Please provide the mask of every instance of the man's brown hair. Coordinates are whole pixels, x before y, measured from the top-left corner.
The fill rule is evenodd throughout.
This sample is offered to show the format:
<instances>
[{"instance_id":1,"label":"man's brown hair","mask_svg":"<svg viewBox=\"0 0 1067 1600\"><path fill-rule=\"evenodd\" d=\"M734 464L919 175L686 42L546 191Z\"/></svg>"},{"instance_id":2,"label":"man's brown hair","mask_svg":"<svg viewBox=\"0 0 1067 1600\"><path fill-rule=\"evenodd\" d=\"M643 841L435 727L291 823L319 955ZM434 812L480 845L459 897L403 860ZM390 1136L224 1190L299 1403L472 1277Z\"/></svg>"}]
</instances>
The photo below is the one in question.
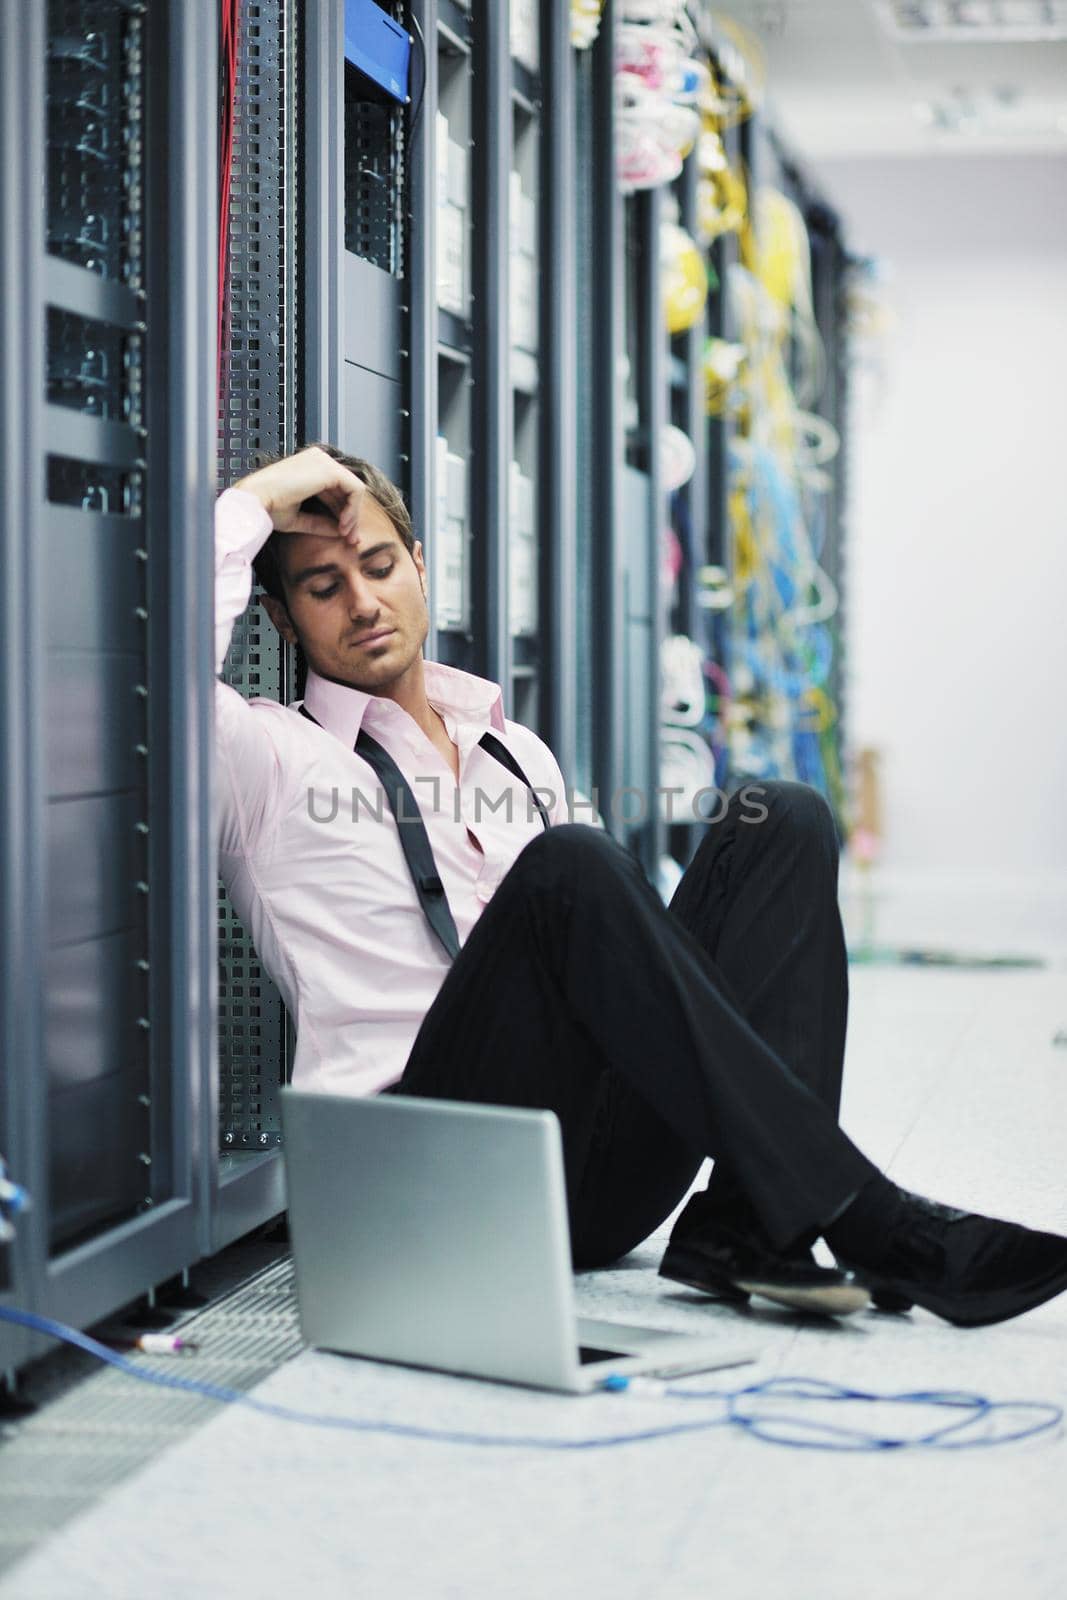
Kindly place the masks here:
<instances>
[{"instance_id":1,"label":"man's brown hair","mask_svg":"<svg viewBox=\"0 0 1067 1600\"><path fill-rule=\"evenodd\" d=\"M331 444L312 441L313 444L349 470L366 484L369 494L389 518L406 549L412 554L415 542L411 517L400 490L387 476L371 463L343 452ZM283 533L275 530L252 562L256 576L267 595L287 604L278 552ZM282 458L275 455L261 455L257 460L257 467L270 465Z\"/></svg>"}]
</instances>

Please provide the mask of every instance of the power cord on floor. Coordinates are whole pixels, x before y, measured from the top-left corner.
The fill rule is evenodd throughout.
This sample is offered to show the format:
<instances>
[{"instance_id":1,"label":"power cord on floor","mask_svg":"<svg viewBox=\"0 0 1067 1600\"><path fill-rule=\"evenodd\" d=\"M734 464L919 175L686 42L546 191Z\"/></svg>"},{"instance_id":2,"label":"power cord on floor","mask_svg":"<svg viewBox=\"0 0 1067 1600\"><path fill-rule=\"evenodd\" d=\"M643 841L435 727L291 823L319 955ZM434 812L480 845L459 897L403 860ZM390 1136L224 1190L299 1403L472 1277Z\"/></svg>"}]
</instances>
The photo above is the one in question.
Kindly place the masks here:
<instances>
[{"instance_id":1,"label":"power cord on floor","mask_svg":"<svg viewBox=\"0 0 1067 1600\"><path fill-rule=\"evenodd\" d=\"M233 1389L144 1368L90 1336L47 1317L0 1306L0 1319L61 1340L142 1381L228 1403L239 1403L274 1419L312 1426L476 1446L563 1450L595 1449L732 1426L759 1440L793 1448L862 1452L919 1449L964 1449L1018 1442L1058 1428L1063 1418L1062 1408L1048 1401L996 1401L962 1391L923 1391L882 1394L844 1387L809 1377L771 1378L733 1390L685 1389L651 1379L609 1375L599 1387L605 1392L635 1397L714 1401L725 1407L721 1415L696 1421L661 1425L632 1432L574 1439L470 1433L381 1420L364 1420L311 1413L267 1402ZM890 1436L839 1426L805 1415L758 1415L745 1405L761 1397L778 1400L924 1406L963 1414L938 1428L915 1436ZM1028 1424L964 1439L964 1431L1010 1412L1032 1415Z\"/></svg>"}]
</instances>

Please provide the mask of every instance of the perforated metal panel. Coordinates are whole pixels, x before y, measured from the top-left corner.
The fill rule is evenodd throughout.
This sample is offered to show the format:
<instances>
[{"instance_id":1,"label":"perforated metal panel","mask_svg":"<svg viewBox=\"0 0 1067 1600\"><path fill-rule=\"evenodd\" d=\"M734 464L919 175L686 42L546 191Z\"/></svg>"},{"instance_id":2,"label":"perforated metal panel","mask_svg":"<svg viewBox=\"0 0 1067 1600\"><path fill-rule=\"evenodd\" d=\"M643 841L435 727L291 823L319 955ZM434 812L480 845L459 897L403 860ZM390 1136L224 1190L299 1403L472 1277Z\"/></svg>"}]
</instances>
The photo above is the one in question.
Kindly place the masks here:
<instances>
[{"instance_id":1,"label":"perforated metal panel","mask_svg":"<svg viewBox=\"0 0 1067 1600\"><path fill-rule=\"evenodd\" d=\"M238 21L239 54L229 232L228 278L219 423L219 480L225 486L255 466L258 452L287 452L294 448L297 410L296 293L296 0L243 0ZM219 885L219 1001L220 1143L225 1150L259 1148L280 1143L278 1092L292 1055L293 1031L276 987L260 966L248 934ZM223 678L244 694L286 700L296 677L296 663L260 607L257 585L245 614L236 624Z\"/></svg>"},{"instance_id":2,"label":"perforated metal panel","mask_svg":"<svg viewBox=\"0 0 1067 1600\"><path fill-rule=\"evenodd\" d=\"M0 1465L0 1574L58 1531L219 1412L223 1402L141 1382L111 1367L91 1371L89 1358L60 1347L30 1373L25 1396L38 1408L22 1419L8 1423ZM291 1258L285 1256L206 1309L178 1317L169 1325L197 1347L195 1375L200 1381L246 1393L302 1350ZM130 1354L132 1362L147 1373L174 1374L174 1357ZM269 1248L263 1244L231 1252L233 1263L219 1257L219 1274L235 1270L243 1258L260 1259ZM200 1292L212 1292L208 1271L193 1279ZM114 1332L121 1337L144 1329L123 1329L117 1318Z\"/></svg>"},{"instance_id":3,"label":"perforated metal panel","mask_svg":"<svg viewBox=\"0 0 1067 1600\"><path fill-rule=\"evenodd\" d=\"M257 451L277 451L291 446L295 427L296 238L294 225L296 150L295 0L244 0L240 8L239 51L229 229L227 301L223 358L223 402L220 414L220 477L227 484L251 467Z\"/></svg>"}]
</instances>

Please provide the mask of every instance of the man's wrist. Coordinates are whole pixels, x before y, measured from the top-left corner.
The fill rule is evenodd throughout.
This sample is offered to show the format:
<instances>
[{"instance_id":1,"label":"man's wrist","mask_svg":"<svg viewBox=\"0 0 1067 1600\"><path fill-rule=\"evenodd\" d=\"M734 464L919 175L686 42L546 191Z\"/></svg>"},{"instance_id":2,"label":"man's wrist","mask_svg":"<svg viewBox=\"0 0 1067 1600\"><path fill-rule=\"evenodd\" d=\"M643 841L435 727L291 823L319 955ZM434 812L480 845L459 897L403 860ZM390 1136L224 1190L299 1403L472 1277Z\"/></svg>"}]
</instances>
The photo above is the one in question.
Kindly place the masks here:
<instances>
[{"instance_id":1,"label":"man's wrist","mask_svg":"<svg viewBox=\"0 0 1067 1600\"><path fill-rule=\"evenodd\" d=\"M217 501L215 524L217 549L222 553L246 553L250 561L274 531L272 519L257 495L234 485L222 492Z\"/></svg>"},{"instance_id":2,"label":"man's wrist","mask_svg":"<svg viewBox=\"0 0 1067 1600\"><path fill-rule=\"evenodd\" d=\"M266 512L273 517L273 503L271 497L260 488L255 486L254 475L249 475L233 484L232 489L253 496Z\"/></svg>"}]
</instances>

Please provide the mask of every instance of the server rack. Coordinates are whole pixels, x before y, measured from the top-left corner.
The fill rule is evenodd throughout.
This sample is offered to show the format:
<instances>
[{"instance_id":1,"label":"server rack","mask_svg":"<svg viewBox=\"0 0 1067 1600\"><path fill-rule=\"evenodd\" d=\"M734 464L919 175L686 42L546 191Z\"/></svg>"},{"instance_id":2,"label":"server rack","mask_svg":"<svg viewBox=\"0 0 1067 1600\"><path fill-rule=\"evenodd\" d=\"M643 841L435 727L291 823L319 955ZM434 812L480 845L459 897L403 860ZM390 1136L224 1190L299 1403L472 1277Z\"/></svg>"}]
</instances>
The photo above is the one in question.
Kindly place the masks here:
<instances>
[{"instance_id":1,"label":"server rack","mask_svg":"<svg viewBox=\"0 0 1067 1600\"><path fill-rule=\"evenodd\" d=\"M721 736L725 741L724 708L728 709L724 686L729 683L731 630L728 606L733 565L728 506L731 448L736 425L728 409L721 415L709 415L704 351L709 338L731 341L736 336L727 286L731 269L739 258L738 236L733 231L719 234L705 254L710 287L702 316L680 335L662 335L665 343L666 416L687 435L693 447L694 467L690 480L671 497L669 518L682 546L682 560L670 614L664 618L664 627L691 640L714 670ZM687 811L684 799L666 830L666 841L672 858L684 869L698 848L707 824ZM681 226L694 238L698 236L697 213L698 153L691 151L673 188ZM744 170L749 134L747 122L723 129L723 145L731 168ZM725 743L715 749L714 778L720 793L733 786ZM716 816L722 804L712 795L700 801L702 815Z\"/></svg>"},{"instance_id":2,"label":"server rack","mask_svg":"<svg viewBox=\"0 0 1067 1600\"><path fill-rule=\"evenodd\" d=\"M677 628L695 641L701 642L703 616L699 600L699 568L707 559L710 514L709 479L710 437L703 380L704 346L719 294L714 288L700 318L688 329L670 340L670 420L688 435L694 447L695 465L692 477L679 493L688 539L688 549L680 573L675 621ZM676 187L681 225L692 235L696 233L698 158L695 149L687 158ZM713 282L721 283L712 263Z\"/></svg>"},{"instance_id":3,"label":"server rack","mask_svg":"<svg viewBox=\"0 0 1067 1600\"><path fill-rule=\"evenodd\" d=\"M610 283L606 292L625 305L625 339L614 329L615 351L625 352L629 388L620 400L626 468L615 462L612 475L622 492L617 512L626 531L626 548L614 552L613 567L623 573L624 597L601 614L622 616L625 647L604 651L605 697L599 715L604 742L613 723L607 709L614 701L618 722L613 754L605 752L600 771L622 773L622 780L655 795L660 776L660 648L668 631L687 635L715 667L720 685L728 682L731 623L721 604L729 596L733 562L728 515L731 446L736 426L730 415L707 417L703 350L708 336L732 340L734 332L726 280L739 253L736 233L721 234L708 254L714 287L702 318L684 333L671 339L665 327L659 236L667 211L667 189L655 188L624 201L622 229L625 242L623 281ZM680 866L688 862L703 836L704 822L686 818L671 827L655 801L637 827L618 830L655 878L666 846ZM695 465L691 479L668 504L660 461L662 429L669 420L684 430L693 445ZM672 606L662 580L662 532L669 522L683 529L685 556ZM673 190L682 227L696 234L697 153L692 152ZM724 130L724 144L732 167L746 169L753 152L753 118ZM724 747L717 751L715 778L720 787L733 786ZM618 423L600 443L605 459L612 459L607 439L618 435ZM601 358L596 379L606 382L606 357ZM723 574L724 582L710 579L708 568ZM609 39L615 25L608 15Z\"/></svg>"},{"instance_id":4,"label":"server rack","mask_svg":"<svg viewBox=\"0 0 1067 1600\"><path fill-rule=\"evenodd\" d=\"M708 494L709 500L707 557L710 564L725 573L727 589L731 586L734 574L734 554L730 537L728 503L731 467L731 448L736 429L735 421L727 408L721 417L709 419L708 458ZM731 268L737 263L740 253L737 233L729 232L717 237L711 255L711 262L719 288L709 301L707 319L709 336L732 342L737 332L727 288ZM709 643L709 655L719 666L728 683L732 665L730 616L724 609L715 609L705 624L705 635ZM750 123L746 122L724 131L723 144L730 166L745 168L750 145ZM724 761L720 781L728 778L727 765Z\"/></svg>"},{"instance_id":5,"label":"server rack","mask_svg":"<svg viewBox=\"0 0 1067 1600\"><path fill-rule=\"evenodd\" d=\"M501 683L506 713L540 727L553 715L543 701L546 657L540 646L545 544L539 490L543 457L542 315L543 241L547 218L542 172L543 150L541 64L545 16L557 27L553 8L463 7L441 0L416 10L427 45L426 97L436 108L422 119L424 189L411 219L414 235L431 209L433 234L424 231L422 254L435 264L433 292L420 312L417 282L413 287L411 345L420 340L437 358L412 394L413 464L421 453L426 461L425 536L431 555L432 655ZM435 183L435 204L426 206L429 172Z\"/></svg>"},{"instance_id":6,"label":"server rack","mask_svg":"<svg viewBox=\"0 0 1067 1600\"><path fill-rule=\"evenodd\" d=\"M810 719L814 727L824 718L830 719L814 773L798 765L797 776L822 788L833 807L840 832L845 833L847 805L842 774L845 731L843 696L845 680L845 501L847 477L847 342L845 308L846 281L849 259L840 219L772 127L758 117L743 126L742 152L748 169L750 194L762 183L781 191L797 208L803 220L810 251L812 304L821 353L821 370L815 392L801 398L801 403L831 425L841 445L833 460L815 529L818 563L834 585L837 600L829 628L833 649L826 682L815 685L828 695L820 715ZM790 338L787 349L788 379L796 387L803 368L796 338ZM781 775L794 776L791 762Z\"/></svg>"},{"instance_id":7,"label":"server rack","mask_svg":"<svg viewBox=\"0 0 1067 1600\"><path fill-rule=\"evenodd\" d=\"M501 682L506 710L550 737L570 782L608 795L620 767L627 707L622 682L625 603L616 525L623 444L618 358L622 348L621 266L612 244L622 238L622 205L615 181L613 131L613 7L608 7L597 46L579 57L570 49L567 10L553 3L468 8L450 0L423 0L407 12L419 42L413 91L422 108L409 145L408 259L401 300L408 446L402 461L415 522L430 561L431 656ZM595 316L577 284L576 261L584 247L597 275Z\"/></svg>"},{"instance_id":8,"label":"server rack","mask_svg":"<svg viewBox=\"0 0 1067 1600\"><path fill-rule=\"evenodd\" d=\"M668 340L669 419L691 439L695 462L692 477L673 497L671 523L681 536L682 558L670 630L693 641L705 655L715 653L717 642L710 635L707 625L708 613L701 607L701 570L710 563L709 536L718 519L713 514L710 486L712 429L707 416L704 375L704 345L720 297L714 291L701 316L690 328ZM672 857L683 867L688 864L700 842L703 824L683 813L675 818L673 812L665 833ZM681 226L694 236L696 229L698 158L695 150L687 157L676 190Z\"/></svg>"},{"instance_id":9,"label":"server rack","mask_svg":"<svg viewBox=\"0 0 1067 1600\"><path fill-rule=\"evenodd\" d=\"M214 60L215 36L198 9L97 0L53 0L49 7L6 7L4 212L16 250L5 260L4 553L19 615L3 640L4 727L11 764L4 822L3 961L5 1057L4 1155L34 1204L20 1222L5 1298L46 1315L86 1324L180 1271L198 1255L205 1193L197 1107L211 1065L214 998L209 778L210 616L201 605L211 561L196 535L210 515L209 430L210 227L211 153L195 138L215 109L201 68ZM0 1327L0 1359L8 1370L42 1345Z\"/></svg>"}]
</instances>

